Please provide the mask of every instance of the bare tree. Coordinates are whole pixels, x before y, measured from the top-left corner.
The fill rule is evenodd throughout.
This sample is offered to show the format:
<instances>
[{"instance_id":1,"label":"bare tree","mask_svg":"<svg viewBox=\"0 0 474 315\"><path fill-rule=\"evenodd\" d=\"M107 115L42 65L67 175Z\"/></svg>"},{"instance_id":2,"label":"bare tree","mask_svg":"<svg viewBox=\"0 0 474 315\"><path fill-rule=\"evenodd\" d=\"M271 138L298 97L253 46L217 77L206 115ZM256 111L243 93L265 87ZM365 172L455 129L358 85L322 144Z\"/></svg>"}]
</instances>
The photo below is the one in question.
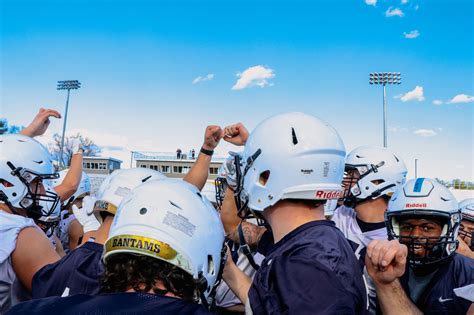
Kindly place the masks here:
<instances>
[{"instance_id":1,"label":"bare tree","mask_svg":"<svg viewBox=\"0 0 474 315\"><path fill-rule=\"evenodd\" d=\"M83 156L97 156L102 151L100 147L94 143L93 139L86 137L79 133L71 136L65 137L64 146L63 161L65 166L69 168L73 153L73 143L77 138L80 142L84 151ZM61 136L57 133L53 135L53 143L49 143L49 149L52 155L54 160L59 161L60 155L61 140Z\"/></svg>"}]
</instances>

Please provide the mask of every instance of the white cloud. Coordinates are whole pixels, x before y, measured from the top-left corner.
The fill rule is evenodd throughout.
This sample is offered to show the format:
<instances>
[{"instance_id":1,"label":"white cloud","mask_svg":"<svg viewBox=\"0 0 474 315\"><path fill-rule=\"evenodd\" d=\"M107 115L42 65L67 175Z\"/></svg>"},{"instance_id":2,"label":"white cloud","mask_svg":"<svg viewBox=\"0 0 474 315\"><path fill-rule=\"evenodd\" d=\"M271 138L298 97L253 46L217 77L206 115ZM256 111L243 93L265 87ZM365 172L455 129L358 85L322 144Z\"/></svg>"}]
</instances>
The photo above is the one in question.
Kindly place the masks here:
<instances>
[{"instance_id":1,"label":"white cloud","mask_svg":"<svg viewBox=\"0 0 474 315\"><path fill-rule=\"evenodd\" d=\"M210 73L212 74L208 74L205 76L199 76L195 78L192 82L192 84L195 84L203 82L212 80L214 78L214 74Z\"/></svg>"},{"instance_id":2,"label":"white cloud","mask_svg":"<svg viewBox=\"0 0 474 315\"><path fill-rule=\"evenodd\" d=\"M255 85L264 88L262 87L273 85L267 81L275 76L274 71L275 70L259 65L250 67L241 73L236 73L239 78L232 88L232 90L241 90Z\"/></svg>"},{"instance_id":3,"label":"white cloud","mask_svg":"<svg viewBox=\"0 0 474 315\"><path fill-rule=\"evenodd\" d=\"M375 7L375 6L377 2L377 0L365 0L365 2L367 5L371 5Z\"/></svg>"},{"instance_id":4,"label":"white cloud","mask_svg":"<svg viewBox=\"0 0 474 315\"><path fill-rule=\"evenodd\" d=\"M438 106L443 104L443 102L444 101L440 100L437 99L433 101L434 106L435 105L439 105Z\"/></svg>"},{"instance_id":5,"label":"white cloud","mask_svg":"<svg viewBox=\"0 0 474 315\"><path fill-rule=\"evenodd\" d=\"M450 100L446 103L452 104L461 103L467 103L474 102L474 96L472 96L464 94L459 94L455 96Z\"/></svg>"},{"instance_id":6,"label":"white cloud","mask_svg":"<svg viewBox=\"0 0 474 315\"><path fill-rule=\"evenodd\" d=\"M414 131L413 130L413 134L418 136L425 137L431 137L437 135L437 132L435 130L431 129L418 129Z\"/></svg>"},{"instance_id":7,"label":"white cloud","mask_svg":"<svg viewBox=\"0 0 474 315\"><path fill-rule=\"evenodd\" d=\"M407 4L408 2L408 0L401 0L401 4Z\"/></svg>"},{"instance_id":8,"label":"white cloud","mask_svg":"<svg viewBox=\"0 0 474 315\"><path fill-rule=\"evenodd\" d=\"M415 100L420 102L425 100L423 87L419 86L416 86L414 90L407 92L406 94L402 95L395 96L395 98L401 98L399 99L403 102L411 101Z\"/></svg>"},{"instance_id":9,"label":"white cloud","mask_svg":"<svg viewBox=\"0 0 474 315\"><path fill-rule=\"evenodd\" d=\"M393 132L407 132L408 130L408 128L404 127L394 126L396 127L390 126L388 127L388 131Z\"/></svg>"},{"instance_id":10,"label":"white cloud","mask_svg":"<svg viewBox=\"0 0 474 315\"><path fill-rule=\"evenodd\" d=\"M410 39L414 39L420 36L420 32L417 30L413 30L408 33L405 32L403 33L405 38Z\"/></svg>"},{"instance_id":11,"label":"white cloud","mask_svg":"<svg viewBox=\"0 0 474 315\"><path fill-rule=\"evenodd\" d=\"M396 16L403 17L404 15L403 11L398 8L389 7L385 13L386 18L387 17L391 17Z\"/></svg>"}]
</instances>

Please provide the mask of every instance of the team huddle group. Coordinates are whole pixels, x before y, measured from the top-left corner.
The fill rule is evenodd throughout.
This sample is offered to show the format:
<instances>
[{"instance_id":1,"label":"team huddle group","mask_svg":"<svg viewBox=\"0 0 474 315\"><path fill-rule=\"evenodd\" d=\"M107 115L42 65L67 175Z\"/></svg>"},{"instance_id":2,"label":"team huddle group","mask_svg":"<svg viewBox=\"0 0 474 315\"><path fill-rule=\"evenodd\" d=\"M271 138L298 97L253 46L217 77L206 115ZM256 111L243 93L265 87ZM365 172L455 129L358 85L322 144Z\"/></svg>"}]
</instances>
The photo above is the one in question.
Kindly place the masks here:
<instances>
[{"instance_id":1,"label":"team huddle group","mask_svg":"<svg viewBox=\"0 0 474 315\"><path fill-rule=\"evenodd\" d=\"M183 179L170 179L154 169L138 168L117 170L106 177L95 194L91 194L90 180L82 170L84 150L75 142L69 168L58 172L47 149L34 138L45 133L52 118L62 118L56 110L41 109L31 123L18 134L0 135L0 314L341 314L474 314L474 199L456 200L451 191L435 180L427 178L406 179L407 169L402 159L389 149L375 146L360 146L347 154L342 140L334 128L319 118L303 113L286 113L273 116L260 123L250 134L241 122L223 127L212 125L205 129L204 142L192 168ZM209 168L214 150L222 140L235 145L220 169L212 190L207 189Z\"/></svg>"}]
</instances>

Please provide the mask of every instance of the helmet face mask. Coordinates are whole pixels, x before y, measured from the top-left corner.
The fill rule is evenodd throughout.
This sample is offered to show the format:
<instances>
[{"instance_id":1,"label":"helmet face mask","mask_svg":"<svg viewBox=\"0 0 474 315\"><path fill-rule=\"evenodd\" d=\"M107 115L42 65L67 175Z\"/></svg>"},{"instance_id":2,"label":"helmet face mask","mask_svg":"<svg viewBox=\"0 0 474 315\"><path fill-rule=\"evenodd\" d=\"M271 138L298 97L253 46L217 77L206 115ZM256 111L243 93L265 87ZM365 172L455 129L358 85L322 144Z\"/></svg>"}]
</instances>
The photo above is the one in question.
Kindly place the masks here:
<instances>
[{"instance_id":1,"label":"helmet face mask","mask_svg":"<svg viewBox=\"0 0 474 315\"><path fill-rule=\"evenodd\" d=\"M388 224L389 234L389 239L397 239L408 248L408 259L412 267L417 268L439 263L451 256L445 254L456 249L457 245L457 241L454 236L458 227L458 222L453 225L449 217L444 213L436 213L434 210L429 216L415 215L411 212L405 213L400 213L388 219L387 221L392 223Z\"/></svg>"},{"instance_id":2,"label":"helmet face mask","mask_svg":"<svg viewBox=\"0 0 474 315\"><path fill-rule=\"evenodd\" d=\"M236 204L239 217L243 219L253 218L262 219L264 218L256 215L248 206L249 200L249 196L244 187L244 180L245 176L251 167L254 162L262 152L259 148L255 153L248 158L247 161L243 161L243 157L240 155L234 155L234 161L236 177L236 181L237 185L234 194Z\"/></svg>"},{"instance_id":3,"label":"helmet face mask","mask_svg":"<svg viewBox=\"0 0 474 315\"><path fill-rule=\"evenodd\" d=\"M221 210L223 201L224 201L225 194L227 187L227 180L226 182L225 178L219 177L215 179L215 188L216 200L216 204L218 209Z\"/></svg>"},{"instance_id":4,"label":"helmet face mask","mask_svg":"<svg viewBox=\"0 0 474 315\"><path fill-rule=\"evenodd\" d=\"M38 174L31 170L25 169L20 167L16 168L12 163L7 163L12 170L12 175L17 177L26 188L26 194L19 203L20 208L24 209L30 218L37 219L40 217L49 217L55 210L60 201L59 197L50 184L50 180L58 177L58 173L48 174Z\"/></svg>"}]
</instances>

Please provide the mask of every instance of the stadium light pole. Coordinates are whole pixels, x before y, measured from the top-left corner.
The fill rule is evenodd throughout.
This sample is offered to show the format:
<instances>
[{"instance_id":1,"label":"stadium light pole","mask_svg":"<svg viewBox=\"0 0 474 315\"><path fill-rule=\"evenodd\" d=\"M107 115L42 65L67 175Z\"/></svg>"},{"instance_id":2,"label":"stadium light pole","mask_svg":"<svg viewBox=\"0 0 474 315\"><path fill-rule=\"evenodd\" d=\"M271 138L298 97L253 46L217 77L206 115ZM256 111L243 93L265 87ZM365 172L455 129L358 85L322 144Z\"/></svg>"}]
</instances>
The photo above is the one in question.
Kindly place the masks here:
<instances>
[{"instance_id":1,"label":"stadium light pole","mask_svg":"<svg viewBox=\"0 0 474 315\"><path fill-rule=\"evenodd\" d=\"M62 81L58 81L57 90L67 90L67 95L65 111L63 126L62 133L61 141L60 156L59 160L60 166L65 167L63 160L64 144L65 132L67 120L68 108L70 94L70 90L75 90L80 88L81 87L81 83L77 80L64 80Z\"/></svg>"},{"instance_id":2,"label":"stadium light pole","mask_svg":"<svg viewBox=\"0 0 474 315\"><path fill-rule=\"evenodd\" d=\"M386 85L391 84L401 84L401 76L400 72L373 72L369 74L369 82L372 86L373 84L378 85L383 85L383 143L384 147L387 147L387 121L386 98Z\"/></svg>"},{"instance_id":3,"label":"stadium light pole","mask_svg":"<svg viewBox=\"0 0 474 315\"><path fill-rule=\"evenodd\" d=\"M417 173L418 159L415 158L415 179L418 178Z\"/></svg>"}]
</instances>

